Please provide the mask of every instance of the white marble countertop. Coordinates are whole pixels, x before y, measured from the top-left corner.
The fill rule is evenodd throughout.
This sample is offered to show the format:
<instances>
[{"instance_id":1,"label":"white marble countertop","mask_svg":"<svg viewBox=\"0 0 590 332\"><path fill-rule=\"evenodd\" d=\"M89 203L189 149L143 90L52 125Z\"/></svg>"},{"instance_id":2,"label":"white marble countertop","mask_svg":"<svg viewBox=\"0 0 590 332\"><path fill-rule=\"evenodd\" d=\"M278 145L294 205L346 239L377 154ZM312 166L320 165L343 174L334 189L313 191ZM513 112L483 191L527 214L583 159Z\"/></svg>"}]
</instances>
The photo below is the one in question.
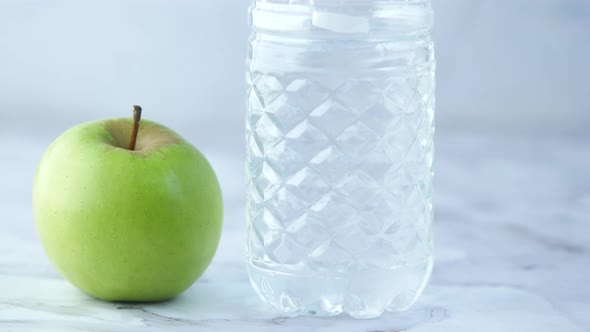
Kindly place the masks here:
<instances>
[{"instance_id":1,"label":"white marble countertop","mask_svg":"<svg viewBox=\"0 0 590 332\"><path fill-rule=\"evenodd\" d=\"M47 331L86 330L96 331L183 330L248 331L401 331L416 332L437 331L468 332L529 331L573 332L590 331L590 139L495 138L467 136L439 139L437 144L435 207L436 265L430 285L416 306L406 313L385 315L374 320L354 320L347 318L286 317L261 303L251 289L245 272L241 162L220 154L209 153L226 193L226 210L225 228L216 258L207 272L192 288L174 300L153 304L131 304L102 302L86 296L61 278L47 260L35 233L30 200L31 184L36 165L47 143L25 138L3 137L0 132L0 283L0 331Z\"/></svg>"}]
</instances>

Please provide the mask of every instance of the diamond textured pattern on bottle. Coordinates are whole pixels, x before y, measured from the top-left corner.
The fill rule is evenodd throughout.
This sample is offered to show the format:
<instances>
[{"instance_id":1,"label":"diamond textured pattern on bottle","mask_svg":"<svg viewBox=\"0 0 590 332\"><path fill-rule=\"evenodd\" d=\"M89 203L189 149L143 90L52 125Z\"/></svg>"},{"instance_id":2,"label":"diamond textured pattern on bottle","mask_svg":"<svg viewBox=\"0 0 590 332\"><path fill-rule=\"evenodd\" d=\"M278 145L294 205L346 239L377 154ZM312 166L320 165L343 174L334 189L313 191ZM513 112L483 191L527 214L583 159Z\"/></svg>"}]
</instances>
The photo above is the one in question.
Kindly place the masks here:
<instances>
[{"instance_id":1,"label":"diamond textured pattern on bottle","mask_svg":"<svg viewBox=\"0 0 590 332\"><path fill-rule=\"evenodd\" d=\"M249 94L250 111L247 118L248 164L250 233L249 254L252 260L284 267L297 266L316 271L333 266L335 258L343 272L347 269L393 268L431 254L430 222L432 217L431 194L431 181L434 97L432 93L433 77L429 70L413 80L395 76L384 88L373 85L370 80L347 80L334 89L325 88L318 81L299 77L293 81L267 74L250 72L252 84Z\"/></svg>"}]
</instances>

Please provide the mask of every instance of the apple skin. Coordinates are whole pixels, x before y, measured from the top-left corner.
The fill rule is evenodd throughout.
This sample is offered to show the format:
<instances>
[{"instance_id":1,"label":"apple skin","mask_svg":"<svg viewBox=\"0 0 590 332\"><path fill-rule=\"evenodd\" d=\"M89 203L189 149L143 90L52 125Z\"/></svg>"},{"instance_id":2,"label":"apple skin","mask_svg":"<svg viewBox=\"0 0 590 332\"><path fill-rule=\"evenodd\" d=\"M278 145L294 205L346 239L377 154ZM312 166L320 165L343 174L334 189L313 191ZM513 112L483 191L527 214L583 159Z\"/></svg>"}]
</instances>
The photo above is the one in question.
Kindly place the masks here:
<instances>
[{"instance_id":1,"label":"apple skin","mask_svg":"<svg viewBox=\"0 0 590 332\"><path fill-rule=\"evenodd\" d=\"M131 119L110 119L81 124L68 130L55 140L46 151L38 168L33 187L33 207L38 233L48 256L62 276L91 296L108 301L158 301L172 298L187 289L205 270L214 256L221 234L223 211L221 191L216 175L206 158L195 148L171 130L154 122L141 120L136 151L124 149L133 125Z\"/></svg>"}]
</instances>

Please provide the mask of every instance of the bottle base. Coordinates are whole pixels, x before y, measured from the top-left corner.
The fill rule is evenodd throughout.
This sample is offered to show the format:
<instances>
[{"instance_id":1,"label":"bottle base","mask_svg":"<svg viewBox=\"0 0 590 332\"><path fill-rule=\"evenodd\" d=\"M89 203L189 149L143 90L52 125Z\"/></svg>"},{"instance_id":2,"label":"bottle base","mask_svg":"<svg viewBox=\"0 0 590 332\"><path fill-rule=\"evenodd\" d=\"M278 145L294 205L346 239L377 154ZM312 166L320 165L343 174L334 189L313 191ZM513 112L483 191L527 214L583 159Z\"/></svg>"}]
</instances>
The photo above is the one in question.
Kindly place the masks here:
<instances>
[{"instance_id":1,"label":"bottle base","mask_svg":"<svg viewBox=\"0 0 590 332\"><path fill-rule=\"evenodd\" d=\"M418 264L402 266L386 270L380 270L351 272L344 275L331 275L288 273L268 269L253 262L249 262L249 270L250 280L258 295L265 301L285 312L306 315L331 316L346 314L354 318L363 319L377 318L385 311L396 312L404 311L410 308L421 294L426 285L432 271L433 259L431 257Z\"/></svg>"}]
</instances>

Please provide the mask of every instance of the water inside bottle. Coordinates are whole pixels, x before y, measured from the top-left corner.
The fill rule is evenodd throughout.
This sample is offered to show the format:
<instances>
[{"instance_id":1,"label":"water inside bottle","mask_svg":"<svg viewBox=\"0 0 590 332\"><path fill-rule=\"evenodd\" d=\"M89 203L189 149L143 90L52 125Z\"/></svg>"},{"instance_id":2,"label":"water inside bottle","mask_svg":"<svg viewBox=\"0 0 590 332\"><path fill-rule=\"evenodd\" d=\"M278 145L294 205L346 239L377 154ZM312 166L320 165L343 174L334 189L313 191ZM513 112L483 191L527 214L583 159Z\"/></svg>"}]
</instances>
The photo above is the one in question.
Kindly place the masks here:
<instances>
[{"instance_id":1,"label":"water inside bottle","mask_svg":"<svg viewBox=\"0 0 590 332\"><path fill-rule=\"evenodd\" d=\"M403 311L412 305L424 287L432 269L431 203L434 118L434 52L429 33L432 15L428 1L339 1L257 1L252 8L252 26L247 77L249 84L247 126L248 161L248 265L252 284L263 299L288 312L310 312L320 315L348 314L360 318L376 317L386 310Z\"/></svg>"}]
</instances>

